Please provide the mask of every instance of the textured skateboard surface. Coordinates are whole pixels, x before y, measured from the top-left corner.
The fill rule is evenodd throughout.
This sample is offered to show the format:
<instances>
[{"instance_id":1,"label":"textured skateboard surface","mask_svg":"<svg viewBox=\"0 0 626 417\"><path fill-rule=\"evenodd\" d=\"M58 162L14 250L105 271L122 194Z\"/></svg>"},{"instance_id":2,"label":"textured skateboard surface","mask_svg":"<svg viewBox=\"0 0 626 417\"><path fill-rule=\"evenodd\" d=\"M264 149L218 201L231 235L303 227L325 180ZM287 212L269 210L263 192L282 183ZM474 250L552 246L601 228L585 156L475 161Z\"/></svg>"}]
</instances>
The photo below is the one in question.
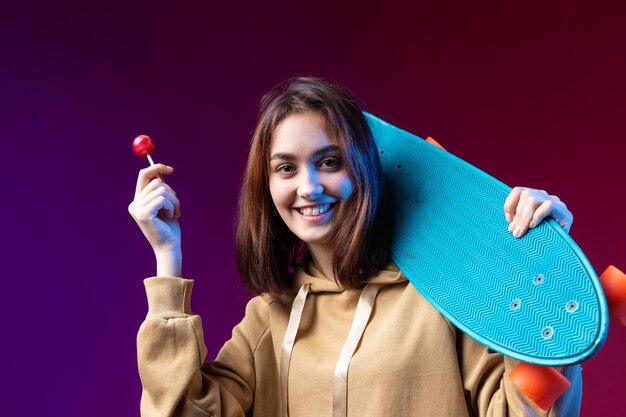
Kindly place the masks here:
<instances>
[{"instance_id":1,"label":"textured skateboard surface","mask_svg":"<svg viewBox=\"0 0 626 417\"><path fill-rule=\"evenodd\" d=\"M503 209L504 202L511 188L468 163L414 135L393 126L376 117L366 113L390 189L393 229L392 258L413 284L440 312L458 328L495 351L526 362L554 366L571 364L585 360L598 350L606 338L608 323L606 302L596 274L581 250L553 219L545 221L518 240L508 232Z\"/></svg>"}]
</instances>

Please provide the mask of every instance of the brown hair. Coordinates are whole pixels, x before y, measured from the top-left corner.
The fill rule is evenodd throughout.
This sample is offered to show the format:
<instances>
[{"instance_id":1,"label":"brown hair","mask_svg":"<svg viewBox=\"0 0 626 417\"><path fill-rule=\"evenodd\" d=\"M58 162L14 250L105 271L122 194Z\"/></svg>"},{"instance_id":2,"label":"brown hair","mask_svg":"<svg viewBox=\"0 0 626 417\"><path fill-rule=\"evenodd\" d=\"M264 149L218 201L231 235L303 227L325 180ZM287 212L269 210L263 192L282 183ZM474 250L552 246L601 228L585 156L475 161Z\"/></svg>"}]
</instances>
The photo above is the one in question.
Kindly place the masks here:
<instances>
[{"instance_id":1,"label":"brown hair","mask_svg":"<svg viewBox=\"0 0 626 417\"><path fill-rule=\"evenodd\" d=\"M309 77L299 77L280 84L262 98L257 124L252 140L239 200L236 237L238 269L247 288L257 294L262 293L279 294L292 287L291 279L293 267L297 264L302 243L288 228L276 210L269 191L269 154L272 136L277 125L289 115L311 111L317 112L322 115L328 127L339 138L342 155L354 189L346 204L345 218L331 242L333 268L337 283L344 288L357 288L375 272L385 267L389 261L389 246L383 206L384 181L376 147L370 129L362 112L363 106L347 89L331 81Z\"/></svg>"}]
</instances>

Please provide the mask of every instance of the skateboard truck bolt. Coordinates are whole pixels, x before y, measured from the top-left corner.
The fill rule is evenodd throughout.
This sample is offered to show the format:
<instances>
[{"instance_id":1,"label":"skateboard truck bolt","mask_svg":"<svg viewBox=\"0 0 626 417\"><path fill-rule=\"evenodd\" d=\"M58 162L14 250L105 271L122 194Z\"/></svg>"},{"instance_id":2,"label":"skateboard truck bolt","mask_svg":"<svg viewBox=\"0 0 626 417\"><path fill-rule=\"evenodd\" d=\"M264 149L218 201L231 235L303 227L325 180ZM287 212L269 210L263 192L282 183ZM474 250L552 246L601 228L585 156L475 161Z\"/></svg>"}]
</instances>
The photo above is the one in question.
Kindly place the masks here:
<instances>
[{"instance_id":1,"label":"skateboard truck bolt","mask_svg":"<svg viewBox=\"0 0 626 417\"><path fill-rule=\"evenodd\" d=\"M566 310L571 313L575 312L578 308L578 304L576 301L572 301L568 303L566 307Z\"/></svg>"},{"instance_id":2,"label":"skateboard truck bolt","mask_svg":"<svg viewBox=\"0 0 626 417\"><path fill-rule=\"evenodd\" d=\"M545 278L543 274L539 274L535 279L535 284L539 284L543 283L543 282Z\"/></svg>"},{"instance_id":3,"label":"skateboard truck bolt","mask_svg":"<svg viewBox=\"0 0 626 417\"><path fill-rule=\"evenodd\" d=\"M511 307L513 310L519 310L521 306L521 300L517 299L513 300Z\"/></svg>"},{"instance_id":4,"label":"skateboard truck bolt","mask_svg":"<svg viewBox=\"0 0 626 417\"><path fill-rule=\"evenodd\" d=\"M552 327L548 326L549 327L544 328L542 334L543 338L546 339L550 339L552 338L554 334L554 330Z\"/></svg>"}]
</instances>

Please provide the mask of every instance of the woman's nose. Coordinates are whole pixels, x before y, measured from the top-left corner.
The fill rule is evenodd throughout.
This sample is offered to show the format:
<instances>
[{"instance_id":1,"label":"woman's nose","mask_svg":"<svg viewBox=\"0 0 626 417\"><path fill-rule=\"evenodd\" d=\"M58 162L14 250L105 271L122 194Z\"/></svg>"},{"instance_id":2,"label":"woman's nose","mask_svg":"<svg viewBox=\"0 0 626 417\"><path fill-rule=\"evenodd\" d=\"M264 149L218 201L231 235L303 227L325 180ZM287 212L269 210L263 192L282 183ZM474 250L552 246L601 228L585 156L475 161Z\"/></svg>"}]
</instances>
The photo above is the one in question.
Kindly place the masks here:
<instances>
[{"instance_id":1,"label":"woman's nose","mask_svg":"<svg viewBox=\"0 0 626 417\"><path fill-rule=\"evenodd\" d=\"M298 185L297 193L299 197L307 198L311 198L321 194L324 192L324 187L320 184L319 179L316 173L309 170L309 172L303 173L302 177Z\"/></svg>"}]
</instances>

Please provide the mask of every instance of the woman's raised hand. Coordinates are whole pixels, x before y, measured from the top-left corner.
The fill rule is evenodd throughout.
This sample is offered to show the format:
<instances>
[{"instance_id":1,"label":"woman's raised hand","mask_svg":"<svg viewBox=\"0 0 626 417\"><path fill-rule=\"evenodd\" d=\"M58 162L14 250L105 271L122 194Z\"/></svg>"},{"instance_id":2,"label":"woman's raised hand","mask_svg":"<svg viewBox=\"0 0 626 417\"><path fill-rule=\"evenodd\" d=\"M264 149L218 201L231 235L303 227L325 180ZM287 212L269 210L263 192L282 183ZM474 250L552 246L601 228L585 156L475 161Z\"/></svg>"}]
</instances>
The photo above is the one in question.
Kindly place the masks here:
<instances>
[{"instance_id":1,"label":"woman's raised hand","mask_svg":"<svg viewBox=\"0 0 626 417\"><path fill-rule=\"evenodd\" d=\"M573 216L564 203L556 196L547 194L545 191L524 187L515 187L511 192L505 201L504 208L506 219L509 224L508 230L516 237L521 237L530 229L535 227L547 216L553 217L564 229L568 233L573 221Z\"/></svg>"},{"instance_id":2,"label":"woman's raised hand","mask_svg":"<svg viewBox=\"0 0 626 417\"><path fill-rule=\"evenodd\" d=\"M136 222L152 247L157 259L157 275L180 276L182 259L180 226L178 220L180 216L180 203L173 189L161 180L161 176L173 173L173 168L162 164L157 164L139 171L134 199L128 207L129 212Z\"/></svg>"}]
</instances>

